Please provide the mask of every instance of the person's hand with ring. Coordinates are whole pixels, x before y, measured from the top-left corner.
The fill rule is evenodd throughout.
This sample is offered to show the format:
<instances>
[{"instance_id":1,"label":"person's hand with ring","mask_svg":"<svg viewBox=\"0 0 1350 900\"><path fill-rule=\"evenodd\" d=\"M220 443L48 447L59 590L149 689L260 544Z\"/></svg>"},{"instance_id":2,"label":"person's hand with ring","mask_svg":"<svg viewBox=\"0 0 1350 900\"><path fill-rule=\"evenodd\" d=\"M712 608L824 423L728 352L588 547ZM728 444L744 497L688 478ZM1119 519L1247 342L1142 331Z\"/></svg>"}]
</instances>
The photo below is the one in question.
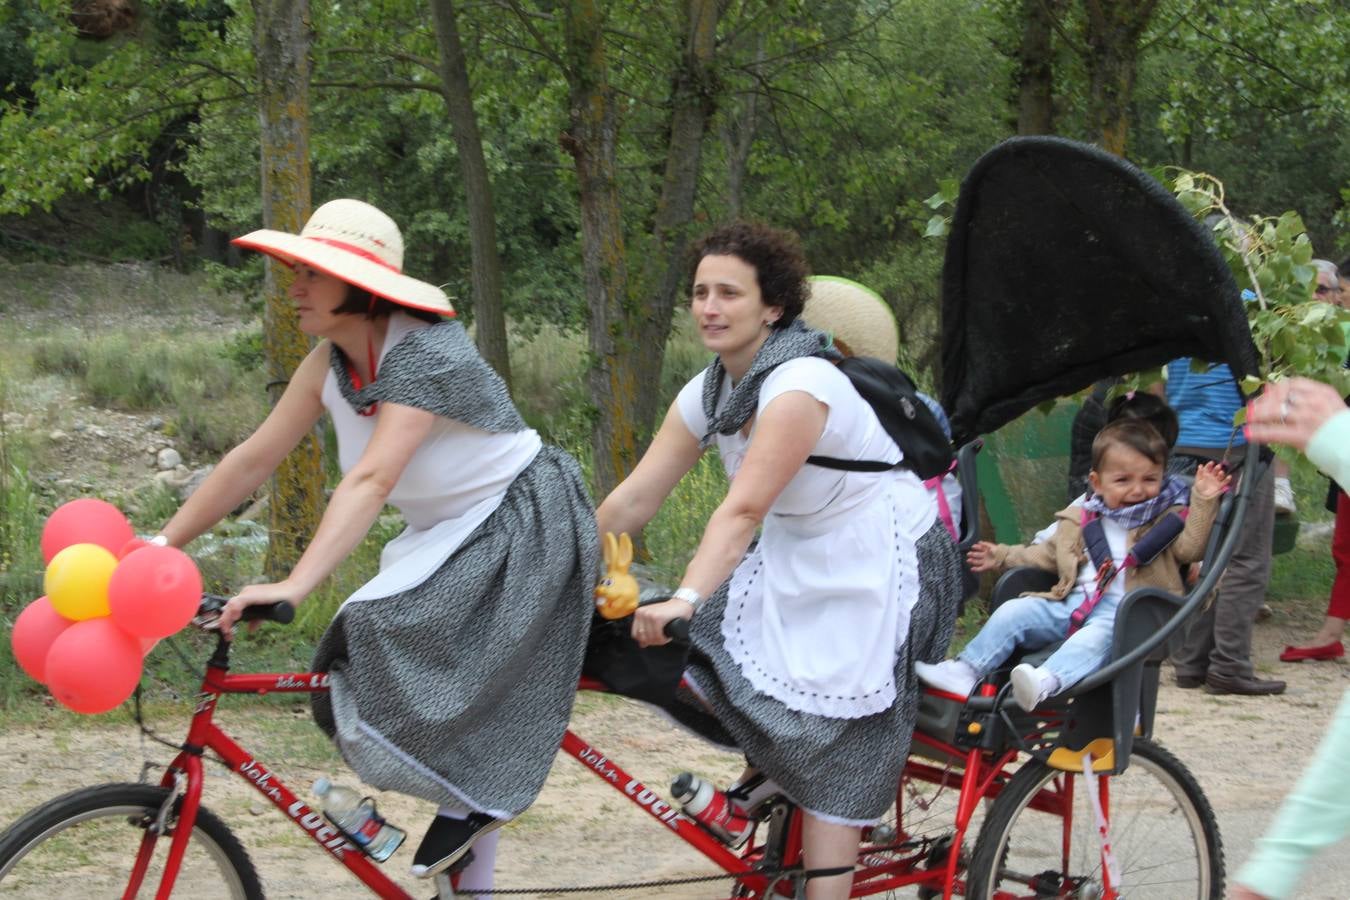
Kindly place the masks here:
<instances>
[{"instance_id":1,"label":"person's hand with ring","mask_svg":"<svg viewBox=\"0 0 1350 900\"><path fill-rule=\"evenodd\" d=\"M1279 443L1304 451L1313 435L1329 418L1345 409L1345 402L1334 387L1302 377L1292 377L1269 385L1248 407L1246 434L1249 440L1262 443Z\"/></svg>"},{"instance_id":2,"label":"person's hand with ring","mask_svg":"<svg viewBox=\"0 0 1350 900\"><path fill-rule=\"evenodd\" d=\"M667 623L676 618L692 619L694 608L690 603L677 599L670 599L660 602L638 607L634 615L632 637L642 647L660 646L670 642L670 638L665 635L664 630Z\"/></svg>"}]
</instances>

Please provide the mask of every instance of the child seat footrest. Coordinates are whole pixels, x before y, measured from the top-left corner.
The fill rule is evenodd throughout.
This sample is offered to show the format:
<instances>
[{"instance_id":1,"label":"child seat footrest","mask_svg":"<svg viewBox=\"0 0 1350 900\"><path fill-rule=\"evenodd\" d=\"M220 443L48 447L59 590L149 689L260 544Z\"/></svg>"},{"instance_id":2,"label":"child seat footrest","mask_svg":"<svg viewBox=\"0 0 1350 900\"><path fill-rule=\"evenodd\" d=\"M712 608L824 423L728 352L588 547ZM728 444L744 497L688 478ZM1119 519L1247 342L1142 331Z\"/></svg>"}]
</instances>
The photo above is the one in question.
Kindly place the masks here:
<instances>
[{"instance_id":1,"label":"child seat footrest","mask_svg":"<svg viewBox=\"0 0 1350 900\"><path fill-rule=\"evenodd\" d=\"M1111 738L1104 737L1092 740L1084 748L1076 750L1066 747L1057 747L1047 759L1046 763L1049 767L1069 773L1083 773L1083 757L1085 753L1090 755L1092 760L1091 768L1094 773L1111 773L1115 766L1114 744Z\"/></svg>"}]
</instances>

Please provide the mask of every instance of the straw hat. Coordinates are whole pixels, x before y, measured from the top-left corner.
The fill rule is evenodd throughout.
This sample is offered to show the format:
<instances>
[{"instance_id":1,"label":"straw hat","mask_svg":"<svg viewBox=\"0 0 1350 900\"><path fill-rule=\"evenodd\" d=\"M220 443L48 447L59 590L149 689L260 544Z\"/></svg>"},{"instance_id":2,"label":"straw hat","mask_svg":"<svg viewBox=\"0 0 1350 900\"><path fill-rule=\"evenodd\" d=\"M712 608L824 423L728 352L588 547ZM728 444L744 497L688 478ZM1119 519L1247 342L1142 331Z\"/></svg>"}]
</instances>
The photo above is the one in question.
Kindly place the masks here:
<instances>
[{"instance_id":1,"label":"straw hat","mask_svg":"<svg viewBox=\"0 0 1350 900\"><path fill-rule=\"evenodd\" d=\"M894 315L880 295L863 285L848 279L832 276L814 276L809 279L810 295L801 314L805 324L811 328L831 334L840 349L853 356L875 357L891 364L896 362L899 344L898 329Z\"/></svg>"},{"instance_id":2,"label":"straw hat","mask_svg":"<svg viewBox=\"0 0 1350 900\"><path fill-rule=\"evenodd\" d=\"M454 315L454 309L444 292L438 287L402 274L404 247L400 232L394 221L374 206L354 199L339 199L328 202L315 210L299 235L273 230L258 230L232 240L234 244L268 254L291 266L302 263L400 305L446 315Z\"/></svg>"}]
</instances>

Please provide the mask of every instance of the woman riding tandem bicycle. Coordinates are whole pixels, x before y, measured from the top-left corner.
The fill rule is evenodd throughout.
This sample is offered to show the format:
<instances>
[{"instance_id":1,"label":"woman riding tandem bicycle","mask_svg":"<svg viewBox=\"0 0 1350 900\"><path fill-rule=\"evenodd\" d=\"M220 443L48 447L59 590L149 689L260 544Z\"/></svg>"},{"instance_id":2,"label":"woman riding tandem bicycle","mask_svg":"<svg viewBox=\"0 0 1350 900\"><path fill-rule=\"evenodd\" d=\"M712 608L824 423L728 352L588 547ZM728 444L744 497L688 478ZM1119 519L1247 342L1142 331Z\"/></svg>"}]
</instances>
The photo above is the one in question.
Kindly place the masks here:
<instances>
[{"instance_id":1,"label":"woman riding tandem bicycle","mask_svg":"<svg viewBox=\"0 0 1350 900\"><path fill-rule=\"evenodd\" d=\"M716 360L682 389L637 468L600 505L597 516L602 531L635 532L646 524L708 446L717 446L731 483L672 599L639 608L631 632L642 645L665 643L664 626L674 618L692 619L686 702L711 712L755 767L804 809L803 845L807 869L822 870L806 887L809 898L847 897L861 829L883 815L891 804L913 731L918 693L912 662L940 659L950 639L962 581L958 552L920 478L904 468L865 473L816 466L807 457L898 462L902 453L832 359L838 358L823 334L809 330L798 319L807 296L806 266L793 236L760 225L736 224L716 230L695 244L691 308L699 335Z\"/></svg>"},{"instance_id":2,"label":"woman riding tandem bicycle","mask_svg":"<svg viewBox=\"0 0 1350 900\"><path fill-rule=\"evenodd\" d=\"M331 693L314 695L315 716L365 783L431 800L443 807L412 861L415 875L433 875L464 855L472 841L530 806L544 781L571 712L590 613L588 599L598 564L598 543L589 499L574 460L542 441L520 418L503 384L472 346L441 289L401 274L403 244L397 225L376 208L357 200L335 200L317 209L299 236L263 229L235 241L278 258L296 270L291 290L303 332L324 339L301 363L273 411L254 434L225 457L162 531L169 544L185 546L250 496L327 411L333 420L343 474L310 544L285 581L247 586L224 608L219 627L227 634L247 605L302 602L363 538L387 502L400 510L409 527L384 547L379 574L346 600L319 643L312 668L332 673ZM474 870L463 875L466 886L490 888L494 841L478 841Z\"/></svg>"}]
</instances>

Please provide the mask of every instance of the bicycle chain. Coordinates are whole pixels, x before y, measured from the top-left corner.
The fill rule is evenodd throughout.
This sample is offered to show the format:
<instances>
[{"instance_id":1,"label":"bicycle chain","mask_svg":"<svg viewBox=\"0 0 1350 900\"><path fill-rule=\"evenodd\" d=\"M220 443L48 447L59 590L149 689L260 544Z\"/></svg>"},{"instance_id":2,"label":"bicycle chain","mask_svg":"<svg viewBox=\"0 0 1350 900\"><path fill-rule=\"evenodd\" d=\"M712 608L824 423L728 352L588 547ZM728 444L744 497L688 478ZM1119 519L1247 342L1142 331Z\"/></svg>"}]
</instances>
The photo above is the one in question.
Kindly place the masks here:
<instances>
[{"instance_id":1,"label":"bicycle chain","mask_svg":"<svg viewBox=\"0 0 1350 900\"><path fill-rule=\"evenodd\" d=\"M510 888L501 888L490 890L475 890L471 892L476 896L496 896L538 894L544 895L559 894L599 893L713 882L731 879L733 876L723 873L713 875L694 876L683 878L641 882L631 882L585 886Z\"/></svg>"},{"instance_id":2,"label":"bicycle chain","mask_svg":"<svg viewBox=\"0 0 1350 900\"><path fill-rule=\"evenodd\" d=\"M472 891L475 896L499 896L533 894L560 894L601 893L614 891L653 888L731 880L737 880L736 876L725 873L654 881L619 883L587 886L504 888ZM816 875L824 877L839 875L852 871L852 867L830 867L817 869L792 868L775 871L754 871L749 874L769 879L769 886L763 895L770 896L779 882L788 877L803 877L808 879Z\"/></svg>"}]
</instances>

